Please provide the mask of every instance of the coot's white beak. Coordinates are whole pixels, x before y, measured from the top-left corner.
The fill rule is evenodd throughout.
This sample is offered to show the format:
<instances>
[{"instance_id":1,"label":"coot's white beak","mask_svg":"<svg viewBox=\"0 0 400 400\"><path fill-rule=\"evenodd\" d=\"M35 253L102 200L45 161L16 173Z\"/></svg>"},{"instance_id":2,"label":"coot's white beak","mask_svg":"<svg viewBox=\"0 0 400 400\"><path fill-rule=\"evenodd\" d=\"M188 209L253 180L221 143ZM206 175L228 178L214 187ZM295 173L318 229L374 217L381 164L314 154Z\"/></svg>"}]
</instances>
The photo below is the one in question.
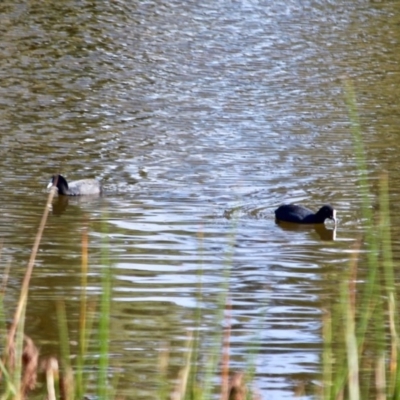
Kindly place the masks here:
<instances>
[{"instance_id":1,"label":"coot's white beak","mask_svg":"<svg viewBox=\"0 0 400 400\"><path fill-rule=\"evenodd\" d=\"M47 186L47 189L49 189L53 186L53 182L51 180Z\"/></svg>"}]
</instances>

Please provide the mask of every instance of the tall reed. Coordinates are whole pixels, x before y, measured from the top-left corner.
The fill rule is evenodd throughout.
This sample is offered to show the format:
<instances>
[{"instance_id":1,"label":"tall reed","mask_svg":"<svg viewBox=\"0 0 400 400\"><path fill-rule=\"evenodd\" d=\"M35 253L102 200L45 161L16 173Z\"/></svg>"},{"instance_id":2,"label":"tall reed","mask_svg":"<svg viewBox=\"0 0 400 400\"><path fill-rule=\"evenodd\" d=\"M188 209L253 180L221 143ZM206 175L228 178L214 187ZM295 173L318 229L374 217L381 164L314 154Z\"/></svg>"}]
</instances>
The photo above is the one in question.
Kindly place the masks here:
<instances>
[{"instance_id":1,"label":"tall reed","mask_svg":"<svg viewBox=\"0 0 400 400\"><path fill-rule=\"evenodd\" d=\"M340 288L340 301L332 305L331 309L325 316L323 322L324 349L323 354L323 389L320 396L325 400L343 398L353 400L374 398L379 399L400 399L399 344L399 321L397 313L397 299L392 248L388 187L388 173L383 173L380 178L378 198L379 202L379 213L374 215L374 200L368 178L367 155L364 147L357 107L355 92L351 81L347 79L344 83L346 102L349 114L355 155L359 175L358 185L361 197L364 236L357 241L349 265L348 272L344 274Z\"/></svg>"}]
</instances>

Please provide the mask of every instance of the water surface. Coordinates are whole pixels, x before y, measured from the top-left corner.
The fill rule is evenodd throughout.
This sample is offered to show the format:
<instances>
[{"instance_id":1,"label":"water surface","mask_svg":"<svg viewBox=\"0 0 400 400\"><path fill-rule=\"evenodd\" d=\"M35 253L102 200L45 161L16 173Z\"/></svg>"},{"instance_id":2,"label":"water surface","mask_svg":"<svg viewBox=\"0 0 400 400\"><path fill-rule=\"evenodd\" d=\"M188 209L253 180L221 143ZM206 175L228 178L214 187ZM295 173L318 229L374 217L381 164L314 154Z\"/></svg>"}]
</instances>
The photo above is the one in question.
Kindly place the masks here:
<instances>
[{"instance_id":1,"label":"water surface","mask_svg":"<svg viewBox=\"0 0 400 400\"><path fill-rule=\"evenodd\" d=\"M92 303L99 299L105 247L113 273L110 356L113 372L120 374L120 392L125 398L155 399L160 377L158 361L162 353L169 352L168 377L175 380L185 360L187 332L197 330L196 309L201 308L201 366L215 348L212 337L228 323L220 320L221 301L231 304L231 340L230 361L232 370L245 370L253 345L257 346L255 386L264 399L289 399L302 384L313 395L321 366L321 322L326 306L335 296L356 240L363 234L356 166L343 90L343 76L353 80L357 95L373 196L382 170L389 171L394 238L398 229L399 162L397 132L399 124L398 3L311 1L307 2L157 1L135 2L5 2L1 4L0 89L0 160L2 265L12 264L7 300L10 318L47 196L45 187L53 172L62 172L69 180L95 176L103 181L106 195L99 199L56 199L47 225L32 280L28 313L28 333L40 346L43 355L59 352L55 304L58 299L65 300L72 344L77 340L81 283L82 233L89 231L88 298ZM330 231L304 227L293 229L274 224L273 209L284 202L301 202L314 209L328 201L338 209L339 222L334 241Z\"/></svg>"}]
</instances>

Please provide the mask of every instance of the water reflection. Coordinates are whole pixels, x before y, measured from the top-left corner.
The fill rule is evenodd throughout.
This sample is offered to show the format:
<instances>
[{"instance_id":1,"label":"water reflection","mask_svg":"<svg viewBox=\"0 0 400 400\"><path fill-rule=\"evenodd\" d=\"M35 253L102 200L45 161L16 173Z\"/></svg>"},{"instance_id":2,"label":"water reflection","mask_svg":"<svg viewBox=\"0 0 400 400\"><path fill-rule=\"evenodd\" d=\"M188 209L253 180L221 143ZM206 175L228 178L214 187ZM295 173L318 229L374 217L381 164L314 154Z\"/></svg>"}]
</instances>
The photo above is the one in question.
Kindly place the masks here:
<instances>
[{"instance_id":1,"label":"water reflection","mask_svg":"<svg viewBox=\"0 0 400 400\"><path fill-rule=\"evenodd\" d=\"M83 210L97 211L101 212L101 207L104 201L103 196L94 195L76 196L70 197L72 196L57 195L53 201L52 206L52 214L59 216L66 212L68 206L76 207Z\"/></svg>"},{"instance_id":2,"label":"water reflection","mask_svg":"<svg viewBox=\"0 0 400 400\"><path fill-rule=\"evenodd\" d=\"M58 196L58 198L56 198L52 205L52 213L59 216L64 213L67 208L69 203L69 199L68 196Z\"/></svg>"},{"instance_id":3,"label":"water reflection","mask_svg":"<svg viewBox=\"0 0 400 400\"><path fill-rule=\"evenodd\" d=\"M317 233L321 240L328 241L334 241L336 238L336 224L333 229L329 229L323 224L309 224L311 225L303 224L297 224L279 221L275 221L277 225L279 225L283 230L290 231L301 231L308 232L313 231Z\"/></svg>"}]
</instances>

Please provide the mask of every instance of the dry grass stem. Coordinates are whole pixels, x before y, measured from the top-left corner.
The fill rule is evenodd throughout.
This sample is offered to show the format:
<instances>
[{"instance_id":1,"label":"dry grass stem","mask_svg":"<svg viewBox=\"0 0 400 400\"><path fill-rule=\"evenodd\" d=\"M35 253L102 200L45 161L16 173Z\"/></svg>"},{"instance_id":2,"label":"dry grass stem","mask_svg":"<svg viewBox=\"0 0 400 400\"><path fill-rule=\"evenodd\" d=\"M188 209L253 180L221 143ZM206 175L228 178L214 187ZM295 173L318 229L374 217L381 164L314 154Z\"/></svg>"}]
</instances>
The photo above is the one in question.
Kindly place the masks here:
<instances>
[{"instance_id":1,"label":"dry grass stem","mask_svg":"<svg viewBox=\"0 0 400 400\"><path fill-rule=\"evenodd\" d=\"M173 393L170 395L171 400L181 400L185 398L191 365L192 347L193 333L188 331L188 336L186 348L187 348L187 353L184 367L181 370L179 374L178 382Z\"/></svg>"},{"instance_id":2,"label":"dry grass stem","mask_svg":"<svg viewBox=\"0 0 400 400\"><path fill-rule=\"evenodd\" d=\"M59 366L58 361L56 358L52 357L47 360L45 367L48 400L56 400L57 396L56 395L56 390L55 388L57 383L59 379Z\"/></svg>"},{"instance_id":3,"label":"dry grass stem","mask_svg":"<svg viewBox=\"0 0 400 400\"><path fill-rule=\"evenodd\" d=\"M245 400L247 395L247 389L244 380L244 373L242 372L236 372L231 378L229 388L229 395L228 399L231 400Z\"/></svg>"},{"instance_id":4,"label":"dry grass stem","mask_svg":"<svg viewBox=\"0 0 400 400\"><path fill-rule=\"evenodd\" d=\"M50 191L40 224L35 240L31 253L27 268L22 285L20 297L14 317L13 322L10 328L7 340L7 344L5 354L8 354L11 346L13 346L15 334L18 325L24 308L26 303L29 290L29 286L32 273L36 258L40 243L44 230L47 220L48 214L51 208L52 201L57 190L53 185Z\"/></svg>"},{"instance_id":5,"label":"dry grass stem","mask_svg":"<svg viewBox=\"0 0 400 400\"><path fill-rule=\"evenodd\" d=\"M74 395L75 391L75 387L74 376L72 368L68 366L64 369L60 382L60 399L63 400L72 400L76 397Z\"/></svg>"},{"instance_id":6,"label":"dry grass stem","mask_svg":"<svg viewBox=\"0 0 400 400\"><path fill-rule=\"evenodd\" d=\"M375 381L377 394L376 399L379 400L386 400L386 395L385 393L386 389L385 368L385 359L383 355L382 356L378 358L377 363L375 370Z\"/></svg>"},{"instance_id":7,"label":"dry grass stem","mask_svg":"<svg viewBox=\"0 0 400 400\"><path fill-rule=\"evenodd\" d=\"M25 344L22 356L23 364L23 374L21 388L21 392L23 398L27 393L35 388L37 380L38 365L39 357L39 352L33 341L29 337L25 336L24 339Z\"/></svg>"}]
</instances>

